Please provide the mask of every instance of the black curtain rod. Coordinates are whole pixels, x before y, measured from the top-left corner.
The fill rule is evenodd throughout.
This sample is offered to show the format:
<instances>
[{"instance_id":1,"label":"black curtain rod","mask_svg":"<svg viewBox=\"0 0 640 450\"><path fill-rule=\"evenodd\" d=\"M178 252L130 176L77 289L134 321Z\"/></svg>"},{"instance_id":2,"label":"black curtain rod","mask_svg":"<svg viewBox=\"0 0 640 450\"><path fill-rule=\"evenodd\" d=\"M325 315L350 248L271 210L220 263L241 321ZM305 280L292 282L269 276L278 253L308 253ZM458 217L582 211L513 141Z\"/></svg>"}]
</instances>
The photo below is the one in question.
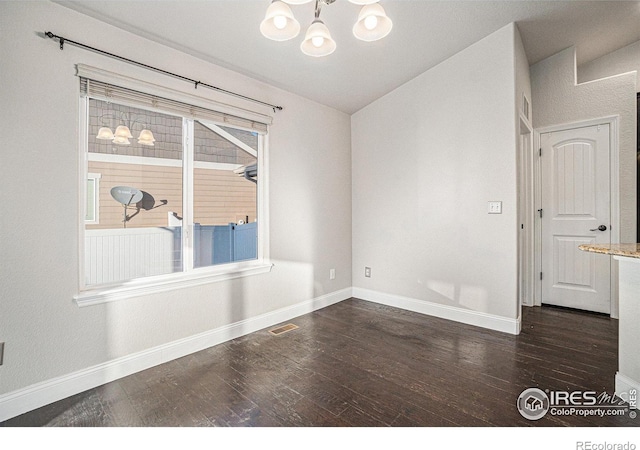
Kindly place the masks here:
<instances>
[{"instance_id":1,"label":"black curtain rod","mask_svg":"<svg viewBox=\"0 0 640 450\"><path fill-rule=\"evenodd\" d=\"M60 50L64 50L64 44L67 43L77 46L81 48L101 54L141 67L192 83L195 89L201 86L256 103L264 105L272 108L275 113L278 110L282 110L283 106L278 106L271 104L221 88L205 83L177 74L161 69L133 60L99 49L56 35L49 31L44 34L49 38L54 39L58 39L60 44Z\"/></svg>"}]
</instances>

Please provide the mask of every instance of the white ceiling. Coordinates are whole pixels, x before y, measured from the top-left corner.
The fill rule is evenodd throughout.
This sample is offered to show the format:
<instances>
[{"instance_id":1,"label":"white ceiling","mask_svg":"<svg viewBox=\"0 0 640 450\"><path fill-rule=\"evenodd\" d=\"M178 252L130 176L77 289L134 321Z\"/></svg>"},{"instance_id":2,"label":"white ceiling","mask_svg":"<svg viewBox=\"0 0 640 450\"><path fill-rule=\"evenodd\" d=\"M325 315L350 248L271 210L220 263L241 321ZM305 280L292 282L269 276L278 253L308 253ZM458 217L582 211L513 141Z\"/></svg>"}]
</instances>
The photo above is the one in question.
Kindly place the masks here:
<instances>
[{"instance_id":1,"label":"white ceiling","mask_svg":"<svg viewBox=\"0 0 640 450\"><path fill-rule=\"evenodd\" d=\"M313 19L314 3L291 7L302 28L301 35L290 41L276 42L263 38L258 27L271 0L157 0L153 1L87 0L81 1L56 1L65 6L121 28L208 61L237 71L350 114L512 21L518 24L531 65L567 47L576 45L578 65L640 40L640 1L534 1L518 0L482 1L380 0L394 24L391 34L381 41L366 43L354 38L351 31L360 7L345 0L323 7L321 17L329 28L337 45L335 53L322 59L305 56L299 49L303 33ZM106 43L101 48L114 53L122 53L121 49L112 48ZM152 59L144 63L162 68L162 63ZM217 80L201 80L215 85ZM68 37L82 42L81 37Z\"/></svg>"}]
</instances>

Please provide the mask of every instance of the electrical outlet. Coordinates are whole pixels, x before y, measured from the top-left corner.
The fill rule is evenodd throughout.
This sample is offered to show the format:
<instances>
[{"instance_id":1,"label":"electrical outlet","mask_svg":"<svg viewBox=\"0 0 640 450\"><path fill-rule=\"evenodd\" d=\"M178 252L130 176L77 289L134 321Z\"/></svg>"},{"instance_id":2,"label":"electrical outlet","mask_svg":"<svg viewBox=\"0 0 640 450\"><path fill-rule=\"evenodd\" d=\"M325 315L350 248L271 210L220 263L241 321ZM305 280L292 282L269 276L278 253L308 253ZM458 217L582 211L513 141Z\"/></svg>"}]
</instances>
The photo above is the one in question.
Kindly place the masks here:
<instances>
[{"instance_id":1,"label":"electrical outlet","mask_svg":"<svg viewBox=\"0 0 640 450\"><path fill-rule=\"evenodd\" d=\"M4 345L5 344L4 342L0 342L0 367L3 363Z\"/></svg>"},{"instance_id":2,"label":"electrical outlet","mask_svg":"<svg viewBox=\"0 0 640 450\"><path fill-rule=\"evenodd\" d=\"M371 268L369 267L365 267L365 277L371 277Z\"/></svg>"},{"instance_id":3,"label":"electrical outlet","mask_svg":"<svg viewBox=\"0 0 640 450\"><path fill-rule=\"evenodd\" d=\"M334 280L336 276L336 272L335 269L330 269L329 279L332 280Z\"/></svg>"}]
</instances>

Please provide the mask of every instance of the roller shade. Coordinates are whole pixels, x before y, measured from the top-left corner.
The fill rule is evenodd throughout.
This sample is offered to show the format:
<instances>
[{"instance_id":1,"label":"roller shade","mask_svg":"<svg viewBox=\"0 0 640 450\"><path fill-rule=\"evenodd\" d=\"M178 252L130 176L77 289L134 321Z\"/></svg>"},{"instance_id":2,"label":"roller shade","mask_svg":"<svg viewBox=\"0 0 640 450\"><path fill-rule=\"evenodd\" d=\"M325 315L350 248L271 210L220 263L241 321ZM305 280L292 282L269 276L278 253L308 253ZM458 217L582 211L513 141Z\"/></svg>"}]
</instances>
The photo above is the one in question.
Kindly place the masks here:
<instances>
[{"instance_id":1,"label":"roller shade","mask_svg":"<svg viewBox=\"0 0 640 450\"><path fill-rule=\"evenodd\" d=\"M272 119L266 115L262 121L245 118L222 112L143 92L80 76L80 94L93 98L110 102L119 103L140 108L153 110L191 119L211 121L218 124L225 125L256 132L260 134L266 134Z\"/></svg>"}]
</instances>

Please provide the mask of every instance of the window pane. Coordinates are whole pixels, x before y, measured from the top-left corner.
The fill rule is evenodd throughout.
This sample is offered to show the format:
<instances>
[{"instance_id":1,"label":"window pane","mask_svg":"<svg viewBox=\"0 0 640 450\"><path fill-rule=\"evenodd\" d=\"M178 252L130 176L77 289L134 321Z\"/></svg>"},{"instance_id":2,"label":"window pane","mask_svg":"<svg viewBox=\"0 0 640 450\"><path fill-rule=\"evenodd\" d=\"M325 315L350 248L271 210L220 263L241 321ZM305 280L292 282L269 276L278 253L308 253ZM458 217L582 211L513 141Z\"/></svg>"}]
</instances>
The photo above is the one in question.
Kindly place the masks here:
<instances>
[{"instance_id":1,"label":"window pane","mask_svg":"<svg viewBox=\"0 0 640 450\"><path fill-rule=\"evenodd\" d=\"M193 207L194 221L194 267L202 267L257 258L257 163L258 137L256 133L206 123L194 122L194 201Z\"/></svg>"},{"instance_id":2,"label":"window pane","mask_svg":"<svg viewBox=\"0 0 640 450\"><path fill-rule=\"evenodd\" d=\"M182 118L96 100L89 99L88 172L101 173L98 196L98 208L99 224L85 224L85 285L92 285L108 283L170 273L182 270L182 148ZM110 138L108 131L115 133L119 126L127 126L132 137ZM142 130L152 131L151 136Z\"/></svg>"}]
</instances>

